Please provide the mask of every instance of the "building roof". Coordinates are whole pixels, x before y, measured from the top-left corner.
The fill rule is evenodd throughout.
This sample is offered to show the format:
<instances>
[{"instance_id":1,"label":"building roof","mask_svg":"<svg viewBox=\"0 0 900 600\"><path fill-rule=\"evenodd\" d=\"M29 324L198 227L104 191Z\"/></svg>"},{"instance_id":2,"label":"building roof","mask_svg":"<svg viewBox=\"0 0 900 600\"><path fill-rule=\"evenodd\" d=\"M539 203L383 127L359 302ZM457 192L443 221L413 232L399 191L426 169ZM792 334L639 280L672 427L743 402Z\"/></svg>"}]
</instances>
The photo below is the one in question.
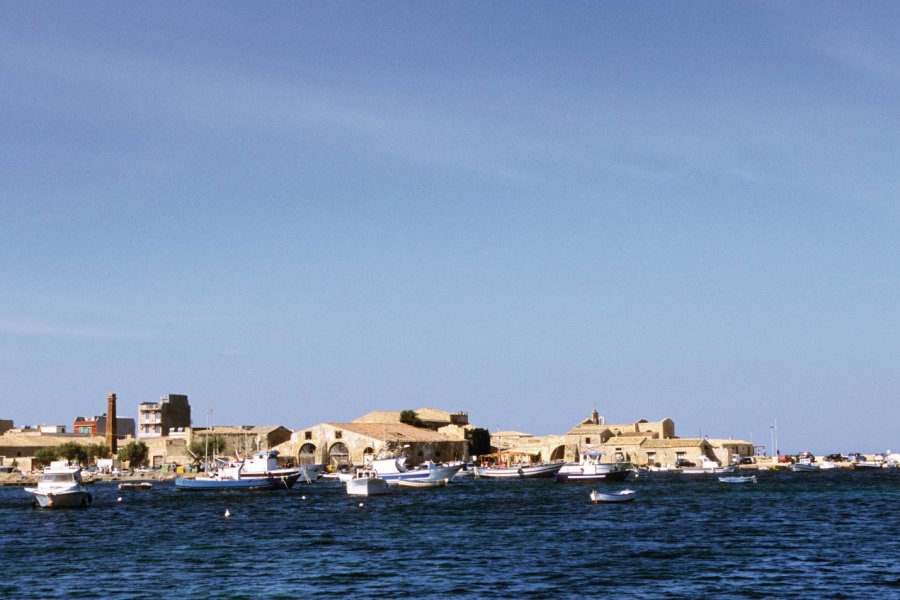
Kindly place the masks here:
<instances>
[{"instance_id":1,"label":"building roof","mask_svg":"<svg viewBox=\"0 0 900 600\"><path fill-rule=\"evenodd\" d=\"M710 438L706 440L713 446L718 447L723 447L743 445L748 445L752 447L753 443L745 440Z\"/></svg>"},{"instance_id":2,"label":"building roof","mask_svg":"<svg viewBox=\"0 0 900 600\"><path fill-rule=\"evenodd\" d=\"M396 423L400 421L400 416L402 411L382 411L373 411L353 420L354 423ZM419 419L423 421L451 423L451 415L458 414L443 410L423 407L414 411Z\"/></svg>"},{"instance_id":3,"label":"building roof","mask_svg":"<svg viewBox=\"0 0 900 600\"><path fill-rule=\"evenodd\" d=\"M641 446L645 449L658 448L696 447L698 447L708 442L702 438L669 438L665 439L646 439Z\"/></svg>"},{"instance_id":4,"label":"building roof","mask_svg":"<svg viewBox=\"0 0 900 600\"><path fill-rule=\"evenodd\" d=\"M520 432L516 431L500 431L502 432L491 433L491 437L533 437L533 435L529 433Z\"/></svg>"},{"instance_id":5,"label":"building roof","mask_svg":"<svg viewBox=\"0 0 900 600\"><path fill-rule=\"evenodd\" d=\"M325 424L335 428L384 441L399 442L436 442L459 441L432 430L419 428L401 423L366 423L353 422L349 423L327 423Z\"/></svg>"},{"instance_id":6,"label":"building roof","mask_svg":"<svg viewBox=\"0 0 900 600\"><path fill-rule=\"evenodd\" d=\"M218 433L227 434L241 434L245 433L252 434L267 434L282 428L288 429L281 425L242 426L234 426L220 425L218 426L210 426L208 429L204 427L194 427L194 431L208 431L212 434Z\"/></svg>"}]
</instances>

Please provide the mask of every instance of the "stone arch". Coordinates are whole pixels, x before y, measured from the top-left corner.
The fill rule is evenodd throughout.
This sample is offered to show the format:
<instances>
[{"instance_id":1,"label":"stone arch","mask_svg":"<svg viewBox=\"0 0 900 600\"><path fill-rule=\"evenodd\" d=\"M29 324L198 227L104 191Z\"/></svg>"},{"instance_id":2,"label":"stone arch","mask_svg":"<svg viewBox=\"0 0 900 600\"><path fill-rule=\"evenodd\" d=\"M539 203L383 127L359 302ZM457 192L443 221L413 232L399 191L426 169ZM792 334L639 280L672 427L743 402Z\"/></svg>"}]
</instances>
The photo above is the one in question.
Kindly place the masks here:
<instances>
[{"instance_id":1,"label":"stone arch","mask_svg":"<svg viewBox=\"0 0 900 600\"><path fill-rule=\"evenodd\" d=\"M335 442L330 448L328 454L329 464L336 466L346 465L350 463L349 448L342 442Z\"/></svg>"},{"instance_id":2,"label":"stone arch","mask_svg":"<svg viewBox=\"0 0 900 600\"><path fill-rule=\"evenodd\" d=\"M316 447L314 444L307 442L302 445L299 451L298 458L298 464L302 466L316 464Z\"/></svg>"},{"instance_id":3,"label":"stone arch","mask_svg":"<svg viewBox=\"0 0 900 600\"><path fill-rule=\"evenodd\" d=\"M372 460L374 460L375 456L375 452L374 448L370 447L366 447L363 451L363 464L370 464Z\"/></svg>"},{"instance_id":4,"label":"stone arch","mask_svg":"<svg viewBox=\"0 0 900 600\"><path fill-rule=\"evenodd\" d=\"M552 451L550 455L550 461L560 461L565 459L565 448L564 444L559 446L555 447Z\"/></svg>"}]
</instances>

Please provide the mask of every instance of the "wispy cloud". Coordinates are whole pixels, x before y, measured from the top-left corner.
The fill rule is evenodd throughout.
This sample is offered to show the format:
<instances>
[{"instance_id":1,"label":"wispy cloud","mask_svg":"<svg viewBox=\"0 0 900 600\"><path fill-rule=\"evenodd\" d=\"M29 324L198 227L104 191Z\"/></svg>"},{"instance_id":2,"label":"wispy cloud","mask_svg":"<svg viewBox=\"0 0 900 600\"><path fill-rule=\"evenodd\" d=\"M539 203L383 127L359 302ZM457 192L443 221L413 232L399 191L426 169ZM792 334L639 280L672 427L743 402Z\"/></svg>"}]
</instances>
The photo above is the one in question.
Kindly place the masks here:
<instances>
[{"instance_id":1,"label":"wispy cloud","mask_svg":"<svg viewBox=\"0 0 900 600\"><path fill-rule=\"evenodd\" d=\"M63 83L86 86L107 98L95 110L121 110L131 115L149 111L224 130L251 130L300 139L311 134L322 135L370 151L397 156L414 163L427 163L507 179L530 180L532 175L516 167L517 161L509 159L519 147L526 155L543 146L540 140L512 139L490 122L480 123L477 118L450 113L445 105L432 106L414 105L380 88L357 89L352 96L303 82L258 78L206 65L175 64L151 58L141 58L19 40L0 42L0 65ZM56 102L51 97L38 102ZM122 102L109 102L110 96Z\"/></svg>"},{"instance_id":2,"label":"wispy cloud","mask_svg":"<svg viewBox=\"0 0 900 600\"><path fill-rule=\"evenodd\" d=\"M161 338L157 334L136 330L80 325L62 324L43 321L29 320L0 320L0 333L15 335L42 337L54 337L100 339L130 341L147 341Z\"/></svg>"}]
</instances>

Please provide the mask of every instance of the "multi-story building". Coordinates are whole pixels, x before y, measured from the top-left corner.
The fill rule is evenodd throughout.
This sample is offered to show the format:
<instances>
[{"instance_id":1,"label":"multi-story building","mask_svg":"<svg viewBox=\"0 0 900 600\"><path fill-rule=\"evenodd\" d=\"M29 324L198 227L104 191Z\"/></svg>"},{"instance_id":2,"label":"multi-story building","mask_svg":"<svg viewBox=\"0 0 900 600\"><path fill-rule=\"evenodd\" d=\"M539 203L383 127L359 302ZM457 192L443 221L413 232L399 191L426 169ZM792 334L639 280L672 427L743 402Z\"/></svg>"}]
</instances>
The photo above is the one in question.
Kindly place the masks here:
<instances>
[{"instance_id":1,"label":"multi-story building","mask_svg":"<svg viewBox=\"0 0 900 600\"><path fill-rule=\"evenodd\" d=\"M169 394L164 396L157 402L145 402L140 404L138 408L138 438L168 436L170 431L176 429L182 429L191 426L191 410L187 395L177 394Z\"/></svg>"},{"instance_id":2,"label":"multi-story building","mask_svg":"<svg viewBox=\"0 0 900 600\"><path fill-rule=\"evenodd\" d=\"M86 417L80 416L76 417L73 426L73 432L80 435L95 436L105 436L106 430L107 414L97 416L92 416ZM116 417L116 434L118 438L134 437L136 432L135 420L131 418Z\"/></svg>"}]
</instances>

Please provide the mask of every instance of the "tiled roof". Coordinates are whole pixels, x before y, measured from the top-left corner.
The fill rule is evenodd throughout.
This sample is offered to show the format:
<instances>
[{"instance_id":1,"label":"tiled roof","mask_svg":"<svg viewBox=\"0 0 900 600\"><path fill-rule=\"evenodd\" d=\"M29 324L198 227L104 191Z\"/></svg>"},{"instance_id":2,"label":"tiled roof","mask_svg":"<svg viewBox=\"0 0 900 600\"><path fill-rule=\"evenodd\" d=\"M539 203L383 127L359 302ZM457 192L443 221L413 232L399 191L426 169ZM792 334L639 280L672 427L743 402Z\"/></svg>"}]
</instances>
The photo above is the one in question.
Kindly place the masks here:
<instances>
[{"instance_id":1,"label":"tiled roof","mask_svg":"<svg viewBox=\"0 0 900 600\"><path fill-rule=\"evenodd\" d=\"M669 438L665 439L646 439L642 445L643 449L658 448L696 447L701 446L706 440L699 438Z\"/></svg>"},{"instance_id":2,"label":"tiled roof","mask_svg":"<svg viewBox=\"0 0 900 600\"><path fill-rule=\"evenodd\" d=\"M365 423L353 422L351 423L326 423L332 427L370 437L374 439L396 442L436 442L459 441L434 431L415 427L401 423Z\"/></svg>"}]
</instances>

